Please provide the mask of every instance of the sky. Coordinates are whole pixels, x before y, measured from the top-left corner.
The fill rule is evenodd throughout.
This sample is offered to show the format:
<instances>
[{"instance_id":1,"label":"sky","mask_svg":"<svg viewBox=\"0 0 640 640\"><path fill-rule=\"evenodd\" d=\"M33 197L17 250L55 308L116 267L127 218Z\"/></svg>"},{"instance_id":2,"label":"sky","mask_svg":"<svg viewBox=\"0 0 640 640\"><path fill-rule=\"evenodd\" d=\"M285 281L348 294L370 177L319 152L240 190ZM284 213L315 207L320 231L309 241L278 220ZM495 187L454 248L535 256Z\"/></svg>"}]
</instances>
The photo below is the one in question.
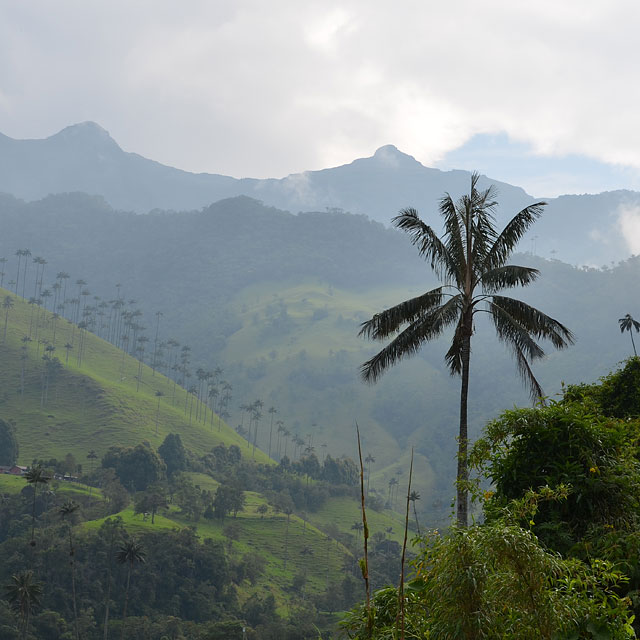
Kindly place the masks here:
<instances>
[{"instance_id":1,"label":"sky","mask_svg":"<svg viewBox=\"0 0 640 640\"><path fill-rule=\"evenodd\" d=\"M372 154L381 145L392 144L430 167L472 169L525 188L531 195L549 196L624 188L640 189L640 39L640 4L636 0L578 1L450 0L446 2L408 1L254 0L149 0L94 2L83 0L0 0L0 132L15 138L44 138L71 124L91 120L103 126L124 149L185 170L248 177L280 177L297 172L340 165Z\"/></svg>"}]
</instances>

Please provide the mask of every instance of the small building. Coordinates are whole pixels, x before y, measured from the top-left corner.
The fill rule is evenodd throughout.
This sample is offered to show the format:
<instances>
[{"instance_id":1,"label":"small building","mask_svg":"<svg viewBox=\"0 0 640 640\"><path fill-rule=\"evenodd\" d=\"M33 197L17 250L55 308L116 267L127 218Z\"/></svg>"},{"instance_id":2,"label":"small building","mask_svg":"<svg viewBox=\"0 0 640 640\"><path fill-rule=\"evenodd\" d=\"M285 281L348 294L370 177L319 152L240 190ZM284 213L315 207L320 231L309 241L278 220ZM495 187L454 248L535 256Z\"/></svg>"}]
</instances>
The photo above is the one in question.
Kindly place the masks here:
<instances>
[{"instance_id":1,"label":"small building","mask_svg":"<svg viewBox=\"0 0 640 640\"><path fill-rule=\"evenodd\" d=\"M10 467L9 472L11 475L15 475L20 476L25 475L28 469L24 466L14 465Z\"/></svg>"}]
</instances>

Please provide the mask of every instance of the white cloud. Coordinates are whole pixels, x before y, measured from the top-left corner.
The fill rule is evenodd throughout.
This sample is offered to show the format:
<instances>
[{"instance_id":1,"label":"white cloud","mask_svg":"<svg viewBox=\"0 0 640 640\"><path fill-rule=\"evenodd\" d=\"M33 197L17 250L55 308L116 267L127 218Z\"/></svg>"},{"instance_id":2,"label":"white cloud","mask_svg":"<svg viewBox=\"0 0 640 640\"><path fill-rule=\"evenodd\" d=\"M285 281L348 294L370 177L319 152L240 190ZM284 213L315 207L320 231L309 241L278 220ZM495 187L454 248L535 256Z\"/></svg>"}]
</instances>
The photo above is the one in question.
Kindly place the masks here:
<instances>
[{"instance_id":1,"label":"white cloud","mask_svg":"<svg viewBox=\"0 0 640 640\"><path fill-rule=\"evenodd\" d=\"M43 0L26 3L0 2L0 131L16 137L46 136L73 122L94 119L108 129L124 148L190 170L268 177L347 162L358 156L369 155L380 145L391 143L429 165L476 133L504 131L513 139L530 143L535 152L547 154L584 154L606 161L640 167L640 85L635 81L640 8L636 0L516 3L505 0L456 0L446 3L330 0L216 3L198 0L186 4L165 0L99 3L59 0L54 7Z\"/></svg>"},{"instance_id":2,"label":"white cloud","mask_svg":"<svg viewBox=\"0 0 640 640\"><path fill-rule=\"evenodd\" d=\"M618 225L629 251L633 254L640 255L640 207L620 206L618 214Z\"/></svg>"}]
</instances>

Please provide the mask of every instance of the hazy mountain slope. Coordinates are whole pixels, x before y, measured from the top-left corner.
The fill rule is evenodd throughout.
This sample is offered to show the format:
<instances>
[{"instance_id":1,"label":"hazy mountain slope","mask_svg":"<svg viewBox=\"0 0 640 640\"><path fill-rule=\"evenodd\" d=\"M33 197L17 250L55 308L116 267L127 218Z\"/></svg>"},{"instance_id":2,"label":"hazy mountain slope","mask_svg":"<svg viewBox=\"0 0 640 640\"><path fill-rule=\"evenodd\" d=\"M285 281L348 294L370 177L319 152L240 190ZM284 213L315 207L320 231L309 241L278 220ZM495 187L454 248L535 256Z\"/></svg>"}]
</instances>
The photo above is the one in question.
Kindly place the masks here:
<instances>
[{"instance_id":1,"label":"hazy mountain slope","mask_svg":"<svg viewBox=\"0 0 640 640\"><path fill-rule=\"evenodd\" d=\"M425 167L409 156L390 146L379 149L373 157L358 160L342 167L291 175L282 179L239 179L213 174L194 174L163 165L133 153L124 152L105 130L92 121L67 127L49 138L38 140L16 140L0 134L0 190L28 200L40 199L50 194L78 191L103 196L114 208L144 212L157 208L183 210L199 208L221 199L238 195L251 195L270 205L295 212L338 207L357 213L364 213L385 222L402 206L431 204L446 190L457 191L467 186L469 173L465 171L443 172ZM524 201L527 197L522 189L499 183L505 204Z\"/></svg>"},{"instance_id":2,"label":"hazy mountain slope","mask_svg":"<svg viewBox=\"0 0 640 640\"><path fill-rule=\"evenodd\" d=\"M442 171L427 167L390 145L378 149L372 157L359 159L343 166L291 175L281 179L238 179L214 174L194 174L169 167L122 150L106 131L93 122L70 126L45 140L15 140L0 134L0 191L29 200L42 198L50 194L79 191L102 196L116 209L144 212L158 208L166 210L187 210L201 208L221 199L242 195L254 197L271 206L294 212L338 209L367 215L387 225L402 207L416 207L437 226L436 212L439 199L446 191L457 197L468 190L470 174L465 171ZM525 239L525 246L546 257L556 257L572 264L602 265L628 257L636 246L621 223L625 216L637 217L640 194L628 190L592 195L574 195L551 199L545 220ZM500 206L499 219L503 220L535 199L518 187L483 177L481 187L494 183L498 189Z\"/></svg>"},{"instance_id":3,"label":"hazy mountain slope","mask_svg":"<svg viewBox=\"0 0 640 640\"><path fill-rule=\"evenodd\" d=\"M40 140L15 140L0 134L0 190L30 200L42 198L50 194L78 191L104 196L111 205L117 208L144 212L157 207L183 209L196 208L215 200L233 191L234 179L221 176L188 173L158 163L133 153L124 152L105 130L95 123L86 122L68 127L48 138Z\"/></svg>"}]
</instances>

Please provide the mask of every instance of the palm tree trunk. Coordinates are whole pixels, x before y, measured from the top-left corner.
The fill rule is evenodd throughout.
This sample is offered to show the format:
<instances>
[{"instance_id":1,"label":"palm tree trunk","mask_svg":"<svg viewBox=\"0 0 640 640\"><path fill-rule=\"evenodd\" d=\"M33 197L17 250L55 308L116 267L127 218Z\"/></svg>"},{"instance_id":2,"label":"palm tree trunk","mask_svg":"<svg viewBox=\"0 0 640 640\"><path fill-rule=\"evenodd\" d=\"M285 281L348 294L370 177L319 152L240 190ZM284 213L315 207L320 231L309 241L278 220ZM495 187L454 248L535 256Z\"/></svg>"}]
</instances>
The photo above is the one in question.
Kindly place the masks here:
<instances>
[{"instance_id":1,"label":"palm tree trunk","mask_svg":"<svg viewBox=\"0 0 640 640\"><path fill-rule=\"evenodd\" d=\"M75 628L75 640L79 640L79 631L77 609L76 587L75 576L75 562L71 527L69 524L69 550L71 567L72 575L72 591L73 605Z\"/></svg>"},{"instance_id":2,"label":"palm tree trunk","mask_svg":"<svg viewBox=\"0 0 640 640\"><path fill-rule=\"evenodd\" d=\"M414 499L413 504L414 515L415 519L417 528L418 536L421 536L421 533L418 518L417 513L415 500Z\"/></svg>"},{"instance_id":3,"label":"palm tree trunk","mask_svg":"<svg viewBox=\"0 0 640 640\"><path fill-rule=\"evenodd\" d=\"M34 492L32 510L32 526L31 539L32 547L35 540L34 536L35 526L35 520L36 500L37 486L37 482L33 484Z\"/></svg>"},{"instance_id":4,"label":"palm tree trunk","mask_svg":"<svg viewBox=\"0 0 640 640\"><path fill-rule=\"evenodd\" d=\"M21 639L26 640L29 623L30 613L30 603L28 603L27 608L23 615L23 622L21 632Z\"/></svg>"},{"instance_id":5,"label":"palm tree trunk","mask_svg":"<svg viewBox=\"0 0 640 640\"><path fill-rule=\"evenodd\" d=\"M108 558L109 556L109 562L107 574L107 589L105 603L104 630L103 640L108 640L109 622L110 597L111 585L112 556L113 554L113 533L112 531L111 536Z\"/></svg>"},{"instance_id":6,"label":"palm tree trunk","mask_svg":"<svg viewBox=\"0 0 640 640\"><path fill-rule=\"evenodd\" d=\"M631 342L632 340L632 345L634 353L634 357L637 357L637 353L634 340L633 337L633 332L632 334L633 327L631 327L629 333L630 331Z\"/></svg>"},{"instance_id":7,"label":"palm tree trunk","mask_svg":"<svg viewBox=\"0 0 640 640\"><path fill-rule=\"evenodd\" d=\"M125 627L127 610L129 590L132 562L129 563L127 578L127 582L125 594L125 598L123 614L122 629L122 633L121 638L124 640L125 636Z\"/></svg>"},{"instance_id":8,"label":"palm tree trunk","mask_svg":"<svg viewBox=\"0 0 640 640\"><path fill-rule=\"evenodd\" d=\"M468 521L468 493L466 485L468 477L467 459L468 441L467 408L468 398L469 376L470 348L471 334L470 332L463 337L462 356L462 363L459 436L457 463L457 525L462 528L466 528Z\"/></svg>"}]
</instances>

